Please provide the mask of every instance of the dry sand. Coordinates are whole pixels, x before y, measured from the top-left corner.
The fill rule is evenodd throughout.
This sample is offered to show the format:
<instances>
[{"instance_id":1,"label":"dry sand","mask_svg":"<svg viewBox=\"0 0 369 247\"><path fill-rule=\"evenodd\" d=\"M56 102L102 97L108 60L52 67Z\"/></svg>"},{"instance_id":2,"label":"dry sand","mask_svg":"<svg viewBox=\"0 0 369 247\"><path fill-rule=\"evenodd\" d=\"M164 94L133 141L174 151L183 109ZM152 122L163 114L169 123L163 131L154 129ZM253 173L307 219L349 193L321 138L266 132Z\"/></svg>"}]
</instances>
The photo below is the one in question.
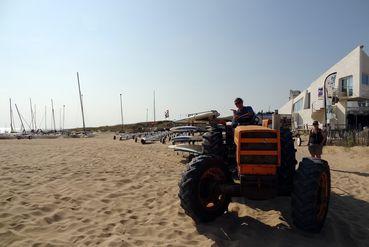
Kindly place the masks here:
<instances>
[{"instance_id":1,"label":"dry sand","mask_svg":"<svg viewBox=\"0 0 369 247\"><path fill-rule=\"evenodd\" d=\"M351 149L332 147L326 148L324 158L330 162L332 173L332 189L330 209L325 226L320 234L307 234L293 228L290 222L290 198L284 197L258 202L240 199L230 205L228 213L209 224L195 225L179 206L177 183L184 168L184 159L161 144L143 145L129 141L112 141L112 135L101 135L92 139L22 140L8 140L0 141L0 246L189 246L353 246L369 246L369 148L356 147ZM306 146L298 149L299 158L306 153Z\"/></svg>"}]
</instances>

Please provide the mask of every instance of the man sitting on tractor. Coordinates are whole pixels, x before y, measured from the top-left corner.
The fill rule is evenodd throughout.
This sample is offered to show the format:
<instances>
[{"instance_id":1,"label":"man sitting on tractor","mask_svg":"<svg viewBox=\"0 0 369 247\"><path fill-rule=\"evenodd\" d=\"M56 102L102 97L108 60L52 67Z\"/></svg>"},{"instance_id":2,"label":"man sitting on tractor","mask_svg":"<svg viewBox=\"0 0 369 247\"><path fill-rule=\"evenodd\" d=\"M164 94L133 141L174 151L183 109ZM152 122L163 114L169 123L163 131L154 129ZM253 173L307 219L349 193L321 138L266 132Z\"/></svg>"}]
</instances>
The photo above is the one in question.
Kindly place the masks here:
<instances>
[{"instance_id":1,"label":"man sitting on tractor","mask_svg":"<svg viewBox=\"0 0 369 247\"><path fill-rule=\"evenodd\" d=\"M232 127L234 128L238 126L239 125L251 125L255 123L255 114L251 106L244 106L243 104L243 100L240 98L236 98L234 102L237 108L237 110L231 109L233 112L233 116Z\"/></svg>"}]
</instances>

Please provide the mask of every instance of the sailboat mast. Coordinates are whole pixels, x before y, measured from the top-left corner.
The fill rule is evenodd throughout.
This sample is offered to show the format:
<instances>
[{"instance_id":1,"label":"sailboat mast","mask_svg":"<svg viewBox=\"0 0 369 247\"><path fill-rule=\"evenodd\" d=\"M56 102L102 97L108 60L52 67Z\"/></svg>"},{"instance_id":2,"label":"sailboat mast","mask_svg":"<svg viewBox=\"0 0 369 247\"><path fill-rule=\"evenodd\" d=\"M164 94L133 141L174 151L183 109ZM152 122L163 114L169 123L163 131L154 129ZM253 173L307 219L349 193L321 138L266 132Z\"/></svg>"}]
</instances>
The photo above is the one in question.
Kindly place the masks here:
<instances>
[{"instance_id":1,"label":"sailboat mast","mask_svg":"<svg viewBox=\"0 0 369 247\"><path fill-rule=\"evenodd\" d=\"M122 98L122 94L120 94L120 99L121 113L121 121L122 127L121 125L122 129L122 133L124 129L123 112L123 107Z\"/></svg>"},{"instance_id":2,"label":"sailboat mast","mask_svg":"<svg viewBox=\"0 0 369 247\"><path fill-rule=\"evenodd\" d=\"M30 104L31 118L31 129L34 130L34 120L33 115L32 102L30 97Z\"/></svg>"},{"instance_id":3,"label":"sailboat mast","mask_svg":"<svg viewBox=\"0 0 369 247\"><path fill-rule=\"evenodd\" d=\"M14 131L13 120L13 114L12 109L11 98L9 98L10 108L10 123L11 133L15 132Z\"/></svg>"},{"instance_id":4,"label":"sailboat mast","mask_svg":"<svg viewBox=\"0 0 369 247\"><path fill-rule=\"evenodd\" d=\"M36 103L34 106L34 126L35 130L37 130L37 126L36 115Z\"/></svg>"},{"instance_id":5,"label":"sailboat mast","mask_svg":"<svg viewBox=\"0 0 369 247\"><path fill-rule=\"evenodd\" d=\"M47 129L47 107L45 104L45 132Z\"/></svg>"},{"instance_id":6,"label":"sailboat mast","mask_svg":"<svg viewBox=\"0 0 369 247\"><path fill-rule=\"evenodd\" d=\"M54 111L53 100L51 98L52 110L52 116L53 122L54 132L56 132L55 116Z\"/></svg>"},{"instance_id":7,"label":"sailboat mast","mask_svg":"<svg viewBox=\"0 0 369 247\"><path fill-rule=\"evenodd\" d=\"M154 124L156 121L156 116L155 101L155 89L153 92L153 110L154 120Z\"/></svg>"},{"instance_id":8,"label":"sailboat mast","mask_svg":"<svg viewBox=\"0 0 369 247\"><path fill-rule=\"evenodd\" d=\"M83 125L83 129L84 133L86 132L85 127L84 111L83 108L82 96L80 86L79 74L77 71L77 77L79 92L80 99L81 109L82 115Z\"/></svg>"},{"instance_id":9,"label":"sailboat mast","mask_svg":"<svg viewBox=\"0 0 369 247\"><path fill-rule=\"evenodd\" d=\"M16 109L21 123L22 130L25 131L25 129L22 118L20 114L19 110L17 106L17 104L15 104Z\"/></svg>"},{"instance_id":10,"label":"sailboat mast","mask_svg":"<svg viewBox=\"0 0 369 247\"><path fill-rule=\"evenodd\" d=\"M64 126L65 122L65 105L63 105L63 120L62 129L64 132L65 124Z\"/></svg>"},{"instance_id":11,"label":"sailboat mast","mask_svg":"<svg viewBox=\"0 0 369 247\"><path fill-rule=\"evenodd\" d=\"M60 108L60 109L59 113L60 111L59 118L59 129L61 132L62 128L62 108Z\"/></svg>"}]
</instances>

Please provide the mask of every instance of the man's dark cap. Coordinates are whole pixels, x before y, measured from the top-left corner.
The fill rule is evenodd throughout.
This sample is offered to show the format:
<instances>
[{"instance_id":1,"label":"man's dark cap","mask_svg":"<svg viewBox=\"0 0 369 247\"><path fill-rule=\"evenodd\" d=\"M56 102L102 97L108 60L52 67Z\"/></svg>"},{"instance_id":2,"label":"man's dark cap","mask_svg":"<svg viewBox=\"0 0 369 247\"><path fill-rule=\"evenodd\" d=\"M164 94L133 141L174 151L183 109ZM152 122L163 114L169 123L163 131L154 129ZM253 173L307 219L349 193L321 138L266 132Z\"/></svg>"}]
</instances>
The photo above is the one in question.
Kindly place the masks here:
<instances>
[{"instance_id":1,"label":"man's dark cap","mask_svg":"<svg viewBox=\"0 0 369 247\"><path fill-rule=\"evenodd\" d=\"M316 125L319 125L319 122L315 120L313 123L314 127Z\"/></svg>"},{"instance_id":2,"label":"man's dark cap","mask_svg":"<svg viewBox=\"0 0 369 247\"><path fill-rule=\"evenodd\" d=\"M243 103L243 100L240 98L236 98L234 101L234 103L238 103L239 102Z\"/></svg>"}]
</instances>

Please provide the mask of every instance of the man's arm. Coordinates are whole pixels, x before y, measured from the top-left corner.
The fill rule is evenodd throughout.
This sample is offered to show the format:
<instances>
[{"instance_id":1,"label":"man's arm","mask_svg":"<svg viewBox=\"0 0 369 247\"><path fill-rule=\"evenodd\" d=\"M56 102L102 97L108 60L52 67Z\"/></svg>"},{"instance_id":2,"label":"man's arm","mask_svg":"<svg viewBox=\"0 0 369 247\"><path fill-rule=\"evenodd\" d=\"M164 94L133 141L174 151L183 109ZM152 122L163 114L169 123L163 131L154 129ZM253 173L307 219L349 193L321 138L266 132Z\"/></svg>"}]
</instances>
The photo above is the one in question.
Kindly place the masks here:
<instances>
[{"instance_id":1,"label":"man's arm","mask_svg":"<svg viewBox=\"0 0 369 247\"><path fill-rule=\"evenodd\" d=\"M251 106L246 106L244 112L241 113L243 114L239 117L253 117L255 114Z\"/></svg>"},{"instance_id":2,"label":"man's arm","mask_svg":"<svg viewBox=\"0 0 369 247\"><path fill-rule=\"evenodd\" d=\"M237 114L237 110L233 109L229 109L233 112L233 120L237 120L238 118Z\"/></svg>"},{"instance_id":3,"label":"man's arm","mask_svg":"<svg viewBox=\"0 0 369 247\"><path fill-rule=\"evenodd\" d=\"M245 113L239 116L236 115L236 119L248 117L250 117L254 115L253 113Z\"/></svg>"},{"instance_id":4,"label":"man's arm","mask_svg":"<svg viewBox=\"0 0 369 247\"><path fill-rule=\"evenodd\" d=\"M324 146L325 141L326 143L327 136L326 132L322 130L321 129L320 133L322 136L322 142L319 144L322 146Z\"/></svg>"},{"instance_id":5,"label":"man's arm","mask_svg":"<svg viewBox=\"0 0 369 247\"><path fill-rule=\"evenodd\" d=\"M231 109L233 112L233 118L234 122L236 119L236 121L241 118L250 118L254 116L255 114L251 106L248 106L244 107L242 111L240 111L237 115L237 111L232 109Z\"/></svg>"}]
</instances>

